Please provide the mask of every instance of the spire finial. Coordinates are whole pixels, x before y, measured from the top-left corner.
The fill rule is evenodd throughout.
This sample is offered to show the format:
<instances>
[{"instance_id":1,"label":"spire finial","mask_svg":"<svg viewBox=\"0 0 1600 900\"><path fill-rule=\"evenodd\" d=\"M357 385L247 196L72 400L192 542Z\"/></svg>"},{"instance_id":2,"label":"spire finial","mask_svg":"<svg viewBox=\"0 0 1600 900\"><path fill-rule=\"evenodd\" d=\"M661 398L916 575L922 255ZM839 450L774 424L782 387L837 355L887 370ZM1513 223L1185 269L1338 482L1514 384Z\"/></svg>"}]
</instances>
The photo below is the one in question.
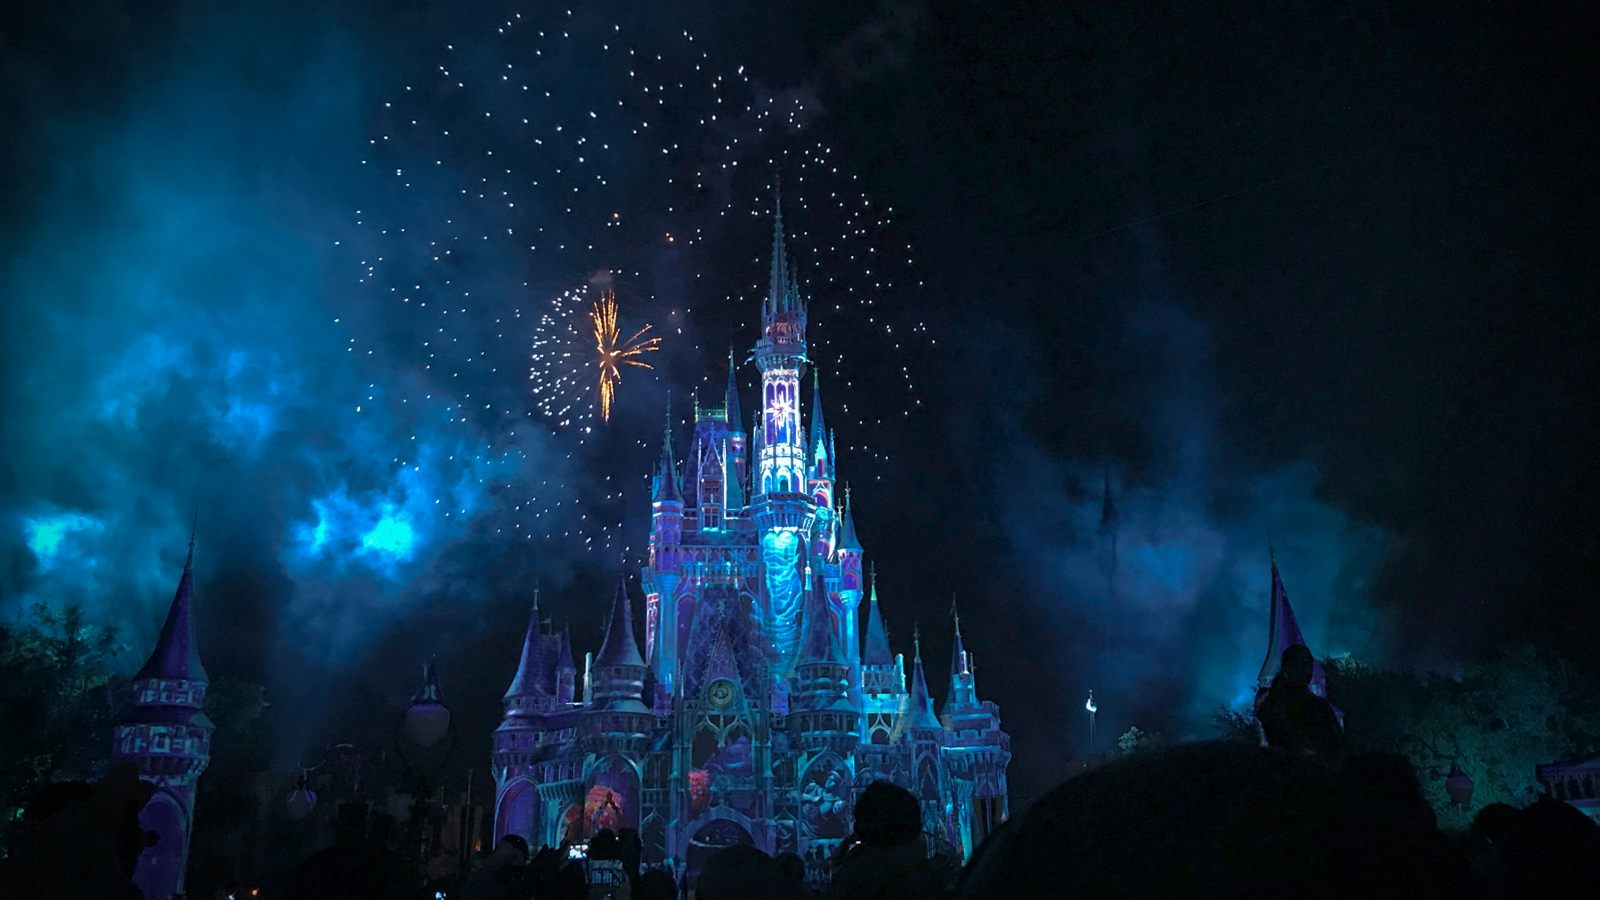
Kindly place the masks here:
<instances>
[{"instance_id":1,"label":"spire finial","mask_svg":"<svg viewBox=\"0 0 1600 900\"><path fill-rule=\"evenodd\" d=\"M193 554L195 545L198 521L198 503L193 512L191 528L191 534L188 543L188 552L184 568L186 573L192 569Z\"/></svg>"},{"instance_id":2,"label":"spire finial","mask_svg":"<svg viewBox=\"0 0 1600 900\"><path fill-rule=\"evenodd\" d=\"M959 638L960 630L959 610L956 597L956 593L952 590L952 600L950 610L951 615L953 619L956 632Z\"/></svg>"},{"instance_id":3,"label":"spire finial","mask_svg":"<svg viewBox=\"0 0 1600 900\"><path fill-rule=\"evenodd\" d=\"M784 307L787 290L788 266L784 243L784 237L781 207L781 177L775 171L774 182L773 241L768 304L770 313L775 313Z\"/></svg>"},{"instance_id":4,"label":"spire finial","mask_svg":"<svg viewBox=\"0 0 1600 900\"><path fill-rule=\"evenodd\" d=\"M914 650L914 659L917 664L921 665L920 642L920 623L914 620L913 628Z\"/></svg>"},{"instance_id":5,"label":"spire finial","mask_svg":"<svg viewBox=\"0 0 1600 900\"><path fill-rule=\"evenodd\" d=\"M1274 568L1276 567L1275 552L1272 544L1269 540L1269 559L1270 563Z\"/></svg>"}]
</instances>

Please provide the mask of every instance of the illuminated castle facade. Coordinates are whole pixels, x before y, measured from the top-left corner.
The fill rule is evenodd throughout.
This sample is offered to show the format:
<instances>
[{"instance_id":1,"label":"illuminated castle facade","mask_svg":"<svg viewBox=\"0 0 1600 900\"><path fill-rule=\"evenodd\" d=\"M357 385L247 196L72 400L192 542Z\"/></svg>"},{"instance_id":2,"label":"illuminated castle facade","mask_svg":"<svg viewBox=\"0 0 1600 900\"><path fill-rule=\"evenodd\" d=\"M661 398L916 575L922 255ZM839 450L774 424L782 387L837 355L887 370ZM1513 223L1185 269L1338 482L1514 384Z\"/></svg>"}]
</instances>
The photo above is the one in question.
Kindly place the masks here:
<instances>
[{"instance_id":1,"label":"illuminated castle facade","mask_svg":"<svg viewBox=\"0 0 1600 900\"><path fill-rule=\"evenodd\" d=\"M848 495L839 496L833 435L825 426L818 380L813 376L809 424L802 423L801 386L806 370L806 307L787 256L780 213L775 220L770 281L752 361L761 374L760 404L752 431L745 432L732 357L723 406L697 409L681 466L669 424L652 484L649 561L643 570L643 642L637 640L632 597L619 582L602 645L578 670L568 634L544 634L535 608L493 745L497 835L520 834L534 846L580 840L604 827L639 829L647 862L676 861L694 870L709 852L739 842L771 852L831 852L850 832L855 795L874 780L887 779L910 789L921 800L925 832L966 855L1008 816L1009 741L994 703L980 700L957 620L943 712L936 712L916 641L908 679L904 655L892 651L873 579L867 579Z\"/></svg>"}]
</instances>

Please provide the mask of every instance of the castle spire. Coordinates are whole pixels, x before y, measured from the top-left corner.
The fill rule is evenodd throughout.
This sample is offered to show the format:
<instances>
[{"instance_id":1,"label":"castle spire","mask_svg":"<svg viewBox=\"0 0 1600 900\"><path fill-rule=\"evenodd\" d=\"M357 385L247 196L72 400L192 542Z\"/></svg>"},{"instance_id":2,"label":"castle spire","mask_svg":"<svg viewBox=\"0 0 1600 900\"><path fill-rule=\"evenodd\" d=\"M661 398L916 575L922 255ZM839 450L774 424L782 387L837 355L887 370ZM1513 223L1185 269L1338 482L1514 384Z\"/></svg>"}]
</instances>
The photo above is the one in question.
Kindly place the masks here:
<instances>
[{"instance_id":1,"label":"castle spire","mask_svg":"<svg viewBox=\"0 0 1600 900\"><path fill-rule=\"evenodd\" d=\"M192 528L184 570L152 654L133 679L133 704L113 725L112 756L120 762L132 762L141 779L154 787L167 811L146 823L158 839L137 858L131 880L142 896L163 897L183 895L197 780L208 766L214 725L203 711L208 681L198 653L192 618L194 532Z\"/></svg>"},{"instance_id":2,"label":"castle spire","mask_svg":"<svg viewBox=\"0 0 1600 900\"><path fill-rule=\"evenodd\" d=\"M845 490L845 503L843 515L840 542L840 549L859 552L862 548L856 535L851 505L851 494L847 484Z\"/></svg>"},{"instance_id":3,"label":"castle spire","mask_svg":"<svg viewBox=\"0 0 1600 900\"><path fill-rule=\"evenodd\" d=\"M875 563L871 571L868 621L865 638L865 648L862 661L866 665L879 665L886 666L894 663L876 592L876 575Z\"/></svg>"},{"instance_id":4,"label":"castle spire","mask_svg":"<svg viewBox=\"0 0 1600 900\"><path fill-rule=\"evenodd\" d=\"M785 247L781 203L781 182L775 177L774 186L774 198L773 235L769 292L767 300L767 313L775 313L787 307L789 268Z\"/></svg>"},{"instance_id":5,"label":"castle spire","mask_svg":"<svg viewBox=\"0 0 1600 900\"><path fill-rule=\"evenodd\" d=\"M602 644L594 663L595 667L635 666L643 668L645 664L634 635L631 612L631 601L627 592L625 577L619 577L617 588Z\"/></svg>"},{"instance_id":6,"label":"castle spire","mask_svg":"<svg viewBox=\"0 0 1600 900\"><path fill-rule=\"evenodd\" d=\"M539 590L536 586L518 667L512 681L503 696L507 700L540 691L548 692L548 686L540 684L542 674L545 670L544 647L541 631L539 605Z\"/></svg>"},{"instance_id":7,"label":"castle spire","mask_svg":"<svg viewBox=\"0 0 1600 900\"><path fill-rule=\"evenodd\" d=\"M726 417L730 431L742 434L744 430L736 378L737 370L733 347L730 343L728 361L728 374L725 395Z\"/></svg>"},{"instance_id":8,"label":"castle spire","mask_svg":"<svg viewBox=\"0 0 1600 900\"><path fill-rule=\"evenodd\" d=\"M970 663L970 656L965 649L960 629L959 615L954 596L952 596L951 612L954 625L949 693L946 698L944 710L946 715L961 711L974 709L979 705L975 684L975 679Z\"/></svg>"},{"instance_id":9,"label":"castle spire","mask_svg":"<svg viewBox=\"0 0 1600 900\"><path fill-rule=\"evenodd\" d=\"M952 595L951 614L954 627L954 637L952 647L952 654L951 669L952 675L970 675L971 673L968 655L965 649L961 631L958 606L954 595Z\"/></svg>"},{"instance_id":10,"label":"castle spire","mask_svg":"<svg viewBox=\"0 0 1600 900\"><path fill-rule=\"evenodd\" d=\"M652 502L683 502L673 450L670 398L669 391L667 402L667 408L662 449L652 488Z\"/></svg>"},{"instance_id":11,"label":"castle spire","mask_svg":"<svg viewBox=\"0 0 1600 900\"><path fill-rule=\"evenodd\" d=\"M135 676L135 680L152 679L181 679L194 682L207 682L208 678L200 659L193 626L193 575L192 570L195 535L192 527L185 564L165 621L151 655Z\"/></svg>"},{"instance_id":12,"label":"castle spire","mask_svg":"<svg viewBox=\"0 0 1600 900\"><path fill-rule=\"evenodd\" d=\"M1263 689L1270 685L1281 664L1282 654L1289 646L1306 644L1288 597L1275 558L1275 553L1269 543L1269 556L1271 571L1271 588L1269 618L1269 643L1263 664L1258 675L1258 688ZM1311 690L1319 696L1325 696L1325 676L1321 661L1314 658Z\"/></svg>"},{"instance_id":13,"label":"castle spire","mask_svg":"<svg viewBox=\"0 0 1600 900\"><path fill-rule=\"evenodd\" d=\"M811 449L813 462L830 452L827 443L827 431L824 421L823 408L820 393L820 376L815 365L812 370L813 378L813 406L811 428Z\"/></svg>"},{"instance_id":14,"label":"castle spire","mask_svg":"<svg viewBox=\"0 0 1600 900\"><path fill-rule=\"evenodd\" d=\"M932 697L927 685L920 649L920 629L914 625L914 658L912 686L907 698L909 726L916 728L942 728L941 724L934 712Z\"/></svg>"},{"instance_id":15,"label":"castle spire","mask_svg":"<svg viewBox=\"0 0 1600 900\"><path fill-rule=\"evenodd\" d=\"M807 582L805 586L805 605L803 610L802 632L797 664L826 664L844 666L846 658L839 640L834 618L828 605L826 588L822 575L821 562L813 556L807 556Z\"/></svg>"}]
</instances>

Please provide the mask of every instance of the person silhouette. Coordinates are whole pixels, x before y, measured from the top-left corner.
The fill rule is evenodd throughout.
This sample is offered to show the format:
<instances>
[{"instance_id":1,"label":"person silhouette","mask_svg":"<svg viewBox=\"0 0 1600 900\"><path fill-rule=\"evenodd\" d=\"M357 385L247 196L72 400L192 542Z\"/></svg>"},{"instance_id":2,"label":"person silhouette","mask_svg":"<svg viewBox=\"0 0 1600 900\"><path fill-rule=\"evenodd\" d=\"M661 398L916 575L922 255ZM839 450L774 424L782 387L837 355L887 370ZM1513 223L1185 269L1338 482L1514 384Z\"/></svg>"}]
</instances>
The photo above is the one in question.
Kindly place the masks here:
<instances>
[{"instance_id":1,"label":"person silhouette","mask_svg":"<svg viewBox=\"0 0 1600 900\"><path fill-rule=\"evenodd\" d=\"M1256 712L1265 741L1269 747L1310 755L1335 754L1342 748L1344 733L1331 704L1310 690L1314 667L1313 655L1305 645L1295 644L1284 649L1279 671L1274 677Z\"/></svg>"}]
</instances>

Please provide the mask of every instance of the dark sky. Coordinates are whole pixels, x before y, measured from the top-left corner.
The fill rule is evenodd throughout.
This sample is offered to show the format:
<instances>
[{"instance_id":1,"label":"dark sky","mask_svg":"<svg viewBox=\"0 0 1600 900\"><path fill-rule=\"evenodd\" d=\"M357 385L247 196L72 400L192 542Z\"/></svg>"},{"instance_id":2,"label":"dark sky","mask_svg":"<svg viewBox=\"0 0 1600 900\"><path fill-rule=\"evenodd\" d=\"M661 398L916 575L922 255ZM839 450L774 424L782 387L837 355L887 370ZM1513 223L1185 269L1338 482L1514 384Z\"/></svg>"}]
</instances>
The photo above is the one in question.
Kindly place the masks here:
<instances>
[{"instance_id":1,"label":"dark sky","mask_svg":"<svg viewBox=\"0 0 1600 900\"><path fill-rule=\"evenodd\" d=\"M1594 264L1592 14L1496 4L671 4L521 10L511 4L9 4L0 25L0 290L4 298L0 610L79 599L143 649L175 582L190 512L200 506L201 639L210 670L270 685L285 764L334 735L382 741L424 655L437 652L461 727L463 764L480 765L536 578L550 613L592 647L611 578L639 551L642 476L655 452L668 387L681 422L695 387L719 382L729 340L750 342L776 171L812 306L823 391L897 645L921 622L930 660L946 659L951 594L960 602L983 693L999 702L1015 741L1017 792L1032 795L1063 772L1084 740L1083 695L1095 689L1104 735L1127 728L1203 735L1212 710L1241 696L1264 648L1269 541L1315 651L1449 671L1513 642L1545 643L1595 667L1596 480ZM616 419L558 428L530 400L529 345L567 337L534 311L581 287L616 287L626 322L654 322L665 341L655 371L626 374Z\"/></svg>"}]
</instances>

